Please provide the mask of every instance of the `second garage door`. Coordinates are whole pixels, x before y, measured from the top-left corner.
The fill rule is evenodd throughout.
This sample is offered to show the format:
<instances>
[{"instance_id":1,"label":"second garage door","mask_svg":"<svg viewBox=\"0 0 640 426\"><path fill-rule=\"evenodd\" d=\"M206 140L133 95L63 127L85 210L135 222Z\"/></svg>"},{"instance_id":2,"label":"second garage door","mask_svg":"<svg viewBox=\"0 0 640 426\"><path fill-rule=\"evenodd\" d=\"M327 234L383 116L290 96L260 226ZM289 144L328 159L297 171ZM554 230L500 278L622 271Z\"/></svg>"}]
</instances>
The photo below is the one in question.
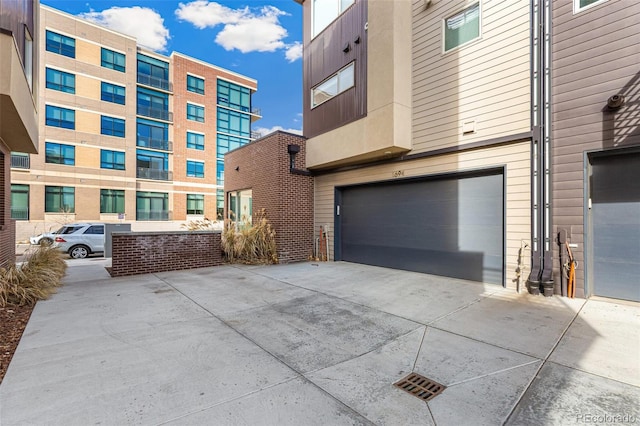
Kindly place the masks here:
<instances>
[{"instance_id":1,"label":"second garage door","mask_svg":"<svg viewBox=\"0 0 640 426\"><path fill-rule=\"evenodd\" d=\"M347 261L466 279L502 285L504 266L504 186L502 173L493 172L488 174L458 175L430 179L388 182L339 188L337 194L337 259Z\"/></svg>"}]
</instances>

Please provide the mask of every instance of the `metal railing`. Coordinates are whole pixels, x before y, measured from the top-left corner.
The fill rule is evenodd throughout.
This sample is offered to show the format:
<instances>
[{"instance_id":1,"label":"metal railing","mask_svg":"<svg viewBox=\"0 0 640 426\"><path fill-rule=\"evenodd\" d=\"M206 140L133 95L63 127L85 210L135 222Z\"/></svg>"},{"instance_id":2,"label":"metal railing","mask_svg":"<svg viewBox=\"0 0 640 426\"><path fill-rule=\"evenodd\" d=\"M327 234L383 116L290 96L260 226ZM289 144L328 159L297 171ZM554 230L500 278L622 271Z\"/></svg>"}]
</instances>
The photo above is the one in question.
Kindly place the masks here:
<instances>
[{"instance_id":1,"label":"metal railing","mask_svg":"<svg viewBox=\"0 0 640 426\"><path fill-rule=\"evenodd\" d=\"M173 121L173 113L167 110L161 109L160 108L146 107L138 105L137 108L137 114L142 115L147 117L159 119L167 121Z\"/></svg>"},{"instance_id":2,"label":"metal railing","mask_svg":"<svg viewBox=\"0 0 640 426\"><path fill-rule=\"evenodd\" d=\"M167 91L173 91L173 86L171 82L167 80L156 77L151 76L147 74L137 73L137 83L152 87L161 89Z\"/></svg>"},{"instance_id":3,"label":"metal railing","mask_svg":"<svg viewBox=\"0 0 640 426\"><path fill-rule=\"evenodd\" d=\"M150 137L142 136L137 136L137 146L167 151L173 151L173 145L171 141L160 139L155 139Z\"/></svg>"},{"instance_id":4,"label":"metal railing","mask_svg":"<svg viewBox=\"0 0 640 426\"><path fill-rule=\"evenodd\" d=\"M20 208L11 206L11 219L18 220L28 220L29 218L29 209L27 208Z\"/></svg>"},{"instance_id":5,"label":"metal railing","mask_svg":"<svg viewBox=\"0 0 640 426\"><path fill-rule=\"evenodd\" d=\"M167 170L154 169L138 167L137 170L137 178L146 179L167 181L172 180L172 172Z\"/></svg>"},{"instance_id":6,"label":"metal railing","mask_svg":"<svg viewBox=\"0 0 640 426\"><path fill-rule=\"evenodd\" d=\"M29 169L30 167L30 157L27 153L27 155L23 155L11 154L11 168Z\"/></svg>"}]
</instances>

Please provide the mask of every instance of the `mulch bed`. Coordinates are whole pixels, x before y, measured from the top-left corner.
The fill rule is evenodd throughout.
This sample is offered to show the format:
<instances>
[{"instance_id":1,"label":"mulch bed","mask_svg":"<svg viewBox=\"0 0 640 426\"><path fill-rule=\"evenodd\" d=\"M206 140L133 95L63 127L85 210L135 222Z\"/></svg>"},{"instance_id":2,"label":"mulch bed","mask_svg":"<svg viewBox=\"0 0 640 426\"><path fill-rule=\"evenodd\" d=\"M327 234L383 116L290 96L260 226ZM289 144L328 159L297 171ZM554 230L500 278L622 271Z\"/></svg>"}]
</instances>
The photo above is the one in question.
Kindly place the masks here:
<instances>
[{"instance_id":1,"label":"mulch bed","mask_svg":"<svg viewBox=\"0 0 640 426\"><path fill-rule=\"evenodd\" d=\"M14 306L0 307L0 383L2 382L14 353L16 349L33 310L35 306Z\"/></svg>"}]
</instances>

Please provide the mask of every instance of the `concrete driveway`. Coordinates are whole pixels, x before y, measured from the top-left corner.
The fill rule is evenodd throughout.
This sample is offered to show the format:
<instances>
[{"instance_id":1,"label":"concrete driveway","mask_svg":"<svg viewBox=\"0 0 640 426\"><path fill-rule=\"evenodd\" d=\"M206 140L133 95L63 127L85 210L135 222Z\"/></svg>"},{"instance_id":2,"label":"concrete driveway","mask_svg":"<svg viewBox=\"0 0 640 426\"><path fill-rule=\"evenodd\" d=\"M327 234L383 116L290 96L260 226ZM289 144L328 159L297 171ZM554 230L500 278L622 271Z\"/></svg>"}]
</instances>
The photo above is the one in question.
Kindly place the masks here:
<instances>
[{"instance_id":1,"label":"concrete driveway","mask_svg":"<svg viewBox=\"0 0 640 426\"><path fill-rule=\"evenodd\" d=\"M493 286L428 275L346 263L306 263L271 266L229 266L111 279L105 271L103 259L71 260L65 286L52 299L38 303L0 389L0 423L4 425L131 425L336 425L341 424L436 425L555 424L640 422L640 305L609 301L534 297ZM413 371L447 387L428 403L392 385Z\"/></svg>"}]
</instances>

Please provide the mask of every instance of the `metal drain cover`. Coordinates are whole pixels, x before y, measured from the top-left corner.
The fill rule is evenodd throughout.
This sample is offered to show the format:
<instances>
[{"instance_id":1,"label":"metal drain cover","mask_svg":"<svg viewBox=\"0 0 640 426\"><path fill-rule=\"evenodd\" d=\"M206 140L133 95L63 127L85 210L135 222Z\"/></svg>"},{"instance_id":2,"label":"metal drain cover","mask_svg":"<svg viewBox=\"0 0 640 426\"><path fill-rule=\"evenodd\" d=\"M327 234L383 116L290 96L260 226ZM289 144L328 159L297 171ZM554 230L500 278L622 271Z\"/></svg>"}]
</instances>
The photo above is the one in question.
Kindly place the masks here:
<instances>
[{"instance_id":1,"label":"metal drain cover","mask_svg":"<svg viewBox=\"0 0 640 426\"><path fill-rule=\"evenodd\" d=\"M426 402L443 392L447 387L443 385L425 377L415 373L412 373L394 384L398 388L419 398Z\"/></svg>"}]
</instances>

